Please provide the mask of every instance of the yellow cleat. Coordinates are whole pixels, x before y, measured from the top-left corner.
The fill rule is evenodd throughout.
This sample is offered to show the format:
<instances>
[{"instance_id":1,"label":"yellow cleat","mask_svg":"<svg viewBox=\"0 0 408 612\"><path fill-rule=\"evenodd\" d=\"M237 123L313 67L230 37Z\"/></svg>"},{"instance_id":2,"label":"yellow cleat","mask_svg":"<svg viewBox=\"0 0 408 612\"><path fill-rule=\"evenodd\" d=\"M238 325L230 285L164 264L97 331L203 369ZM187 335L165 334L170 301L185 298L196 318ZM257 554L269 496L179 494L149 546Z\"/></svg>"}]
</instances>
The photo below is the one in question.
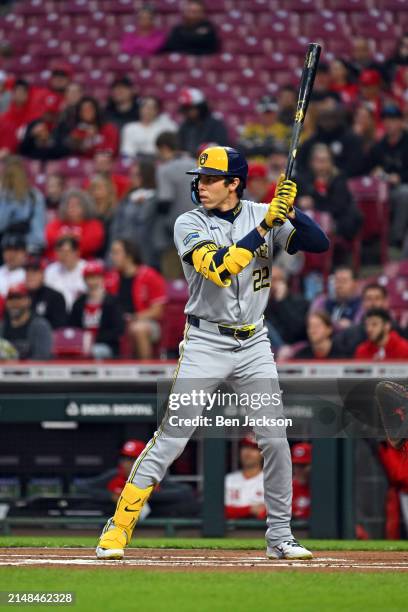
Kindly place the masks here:
<instances>
[{"instance_id":1,"label":"yellow cleat","mask_svg":"<svg viewBox=\"0 0 408 612\"><path fill-rule=\"evenodd\" d=\"M96 555L98 559L122 559L124 556L124 549L130 542L133 530L140 515L141 510L153 491L154 485L144 489L139 488L131 483L127 483L124 488L120 497L117 503L115 514L107 523L102 532L96 551Z\"/></svg>"}]
</instances>

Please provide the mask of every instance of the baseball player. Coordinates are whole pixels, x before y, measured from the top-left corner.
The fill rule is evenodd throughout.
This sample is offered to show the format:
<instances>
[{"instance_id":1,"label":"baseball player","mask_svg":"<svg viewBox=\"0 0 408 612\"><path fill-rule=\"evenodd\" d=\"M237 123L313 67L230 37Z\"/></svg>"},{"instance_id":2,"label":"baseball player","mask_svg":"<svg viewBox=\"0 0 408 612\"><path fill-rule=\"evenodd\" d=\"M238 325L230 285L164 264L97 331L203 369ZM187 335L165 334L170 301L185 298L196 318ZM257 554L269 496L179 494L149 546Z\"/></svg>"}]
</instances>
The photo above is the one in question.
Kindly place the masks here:
<instances>
[{"instance_id":1,"label":"baseball player","mask_svg":"<svg viewBox=\"0 0 408 612\"><path fill-rule=\"evenodd\" d=\"M217 390L220 380L233 380L235 393L263 392L274 398L280 392L276 367L263 318L263 313L269 298L270 276L274 246L279 245L291 254L298 251L325 252L330 244L322 230L295 206L296 184L281 176L272 202L268 205L242 200L248 169L245 158L233 148L216 146L205 149L199 157L198 167L188 172L196 177L192 180L192 200L198 207L181 215L175 223L174 238L189 287L190 297L186 307L187 322L172 389L174 395L187 391L193 380L199 380L206 392ZM168 410L160 426L137 460L119 499L115 513L104 528L96 550L99 559L122 559L142 507L171 464L181 453L196 427L185 425L175 426ZM264 459L264 491L267 514L267 557L274 559L310 559L313 555L293 538L290 527L292 488L291 456L285 428L272 427L267 419L283 417L282 401L269 403L258 410L254 433ZM182 416L192 418L201 414L205 406L192 402L178 409L178 422L182 423Z\"/></svg>"}]
</instances>

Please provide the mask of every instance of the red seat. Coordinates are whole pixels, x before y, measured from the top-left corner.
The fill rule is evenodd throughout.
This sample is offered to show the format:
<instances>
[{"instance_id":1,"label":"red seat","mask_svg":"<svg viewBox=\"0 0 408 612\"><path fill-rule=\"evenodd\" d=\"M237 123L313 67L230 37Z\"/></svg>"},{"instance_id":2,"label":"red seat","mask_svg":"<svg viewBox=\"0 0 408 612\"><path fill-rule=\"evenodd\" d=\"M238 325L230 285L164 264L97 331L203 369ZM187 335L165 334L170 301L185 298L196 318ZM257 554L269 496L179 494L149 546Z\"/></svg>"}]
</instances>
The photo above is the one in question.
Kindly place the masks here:
<instances>
[{"instance_id":1,"label":"red seat","mask_svg":"<svg viewBox=\"0 0 408 612\"><path fill-rule=\"evenodd\" d=\"M167 283L167 301L165 307L165 314L162 321L162 333L160 341L159 353L162 358L167 358L178 353L178 347L183 337L186 320L184 312L185 305L188 299L188 287L185 281L178 279Z\"/></svg>"},{"instance_id":2,"label":"red seat","mask_svg":"<svg viewBox=\"0 0 408 612\"><path fill-rule=\"evenodd\" d=\"M363 215L363 225L361 231L361 240L364 241L372 240L376 238L380 240L380 254L381 262L384 266L388 260L389 211L388 192L387 186L385 182L373 177L366 176L360 178L350 179L348 183L359 209Z\"/></svg>"}]
</instances>

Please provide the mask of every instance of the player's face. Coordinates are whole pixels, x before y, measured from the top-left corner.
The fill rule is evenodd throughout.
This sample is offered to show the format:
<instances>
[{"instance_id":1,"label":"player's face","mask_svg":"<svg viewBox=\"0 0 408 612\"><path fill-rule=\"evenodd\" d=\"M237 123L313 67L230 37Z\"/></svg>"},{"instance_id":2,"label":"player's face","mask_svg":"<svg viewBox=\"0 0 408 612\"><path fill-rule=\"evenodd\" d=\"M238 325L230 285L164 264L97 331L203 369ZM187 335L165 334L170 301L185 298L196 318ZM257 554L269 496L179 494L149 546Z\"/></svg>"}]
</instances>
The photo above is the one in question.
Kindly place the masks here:
<instances>
[{"instance_id":1,"label":"player's face","mask_svg":"<svg viewBox=\"0 0 408 612\"><path fill-rule=\"evenodd\" d=\"M201 202L207 210L218 209L223 210L227 210L232 208L236 205L236 201L229 201L232 195L239 183L239 179L235 179L233 183L225 185L225 177L204 175L199 175L199 193Z\"/></svg>"}]
</instances>

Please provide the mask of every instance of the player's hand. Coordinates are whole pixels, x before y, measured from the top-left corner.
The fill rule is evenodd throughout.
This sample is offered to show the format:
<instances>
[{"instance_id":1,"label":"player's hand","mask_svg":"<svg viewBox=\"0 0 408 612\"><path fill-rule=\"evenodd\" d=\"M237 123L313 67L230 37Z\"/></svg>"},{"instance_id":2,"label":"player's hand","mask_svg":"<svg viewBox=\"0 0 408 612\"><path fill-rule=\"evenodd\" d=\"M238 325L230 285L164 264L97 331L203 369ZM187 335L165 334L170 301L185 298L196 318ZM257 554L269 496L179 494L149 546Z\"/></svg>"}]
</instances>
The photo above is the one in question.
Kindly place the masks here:
<instances>
[{"instance_id":1,"label":"player's hand","mask_svg":"<svg viewBox=\"0 0 408 612\"><path fill-rule=\"evenodd\" d=\"M265 221L266 225L270 228L281 225L286 221L290 208L289 204L285 198L279 197L274 197L271 203L265 216Z\"/></svg>"},{"instance_id":2,"label":"player's hand","mask_svg":"<svg viewBox=\"0 0 408 612\"><path fill-rule=\"evenodd\" d=\"M293 207L297 192L297 186L295 182L290 180L286 180L283 172L279 177L278 182L276 186L274 197L281 197L287 200L290 207Z\"/></svg>"}]
</instances>

